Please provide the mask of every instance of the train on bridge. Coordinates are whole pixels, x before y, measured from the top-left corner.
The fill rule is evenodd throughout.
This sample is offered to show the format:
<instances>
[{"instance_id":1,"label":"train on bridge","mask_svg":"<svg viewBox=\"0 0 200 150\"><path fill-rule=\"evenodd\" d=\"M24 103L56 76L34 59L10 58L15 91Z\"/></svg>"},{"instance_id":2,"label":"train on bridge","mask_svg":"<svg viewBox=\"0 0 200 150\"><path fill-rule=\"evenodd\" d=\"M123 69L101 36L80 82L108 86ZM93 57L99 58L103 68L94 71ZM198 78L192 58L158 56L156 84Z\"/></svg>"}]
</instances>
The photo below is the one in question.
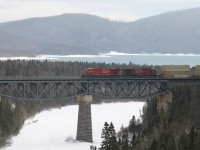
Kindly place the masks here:
<instances>
[{"instance_id":1,"label":"train on bridge","mask_svg":"<svg viewBox=\"0 0 200 150\"><path fill-rule=\"evenodd\" d=\"M130 69L114 68L87 68L82 71L81 77L84 78L89 78L100 77L98 78L107 77L154 77L173 78L183 78L200 77L200 65L196 65L195 69L191 69L189 65L162 65L159 69L151 68L134 68Z\"/></svg>"}]
</instances>

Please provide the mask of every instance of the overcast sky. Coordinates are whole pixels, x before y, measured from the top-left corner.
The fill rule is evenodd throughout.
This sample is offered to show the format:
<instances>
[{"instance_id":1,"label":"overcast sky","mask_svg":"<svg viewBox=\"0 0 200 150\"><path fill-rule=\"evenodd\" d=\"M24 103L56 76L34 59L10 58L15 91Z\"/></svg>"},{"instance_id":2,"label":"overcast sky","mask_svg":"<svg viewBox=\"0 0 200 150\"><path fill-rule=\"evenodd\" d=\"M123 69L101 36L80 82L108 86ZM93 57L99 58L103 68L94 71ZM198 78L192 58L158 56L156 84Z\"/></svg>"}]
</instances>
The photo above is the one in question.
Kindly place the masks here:
<instances>
[{"instance_id":1,"label":"overcast sky","mask_svg":"<svg viewBox=\"0 0 200 150\"><path fill-rule=\"evenodd\" d=\"M124 21L133 21L142 18L162 13L170 11L185 9L191 8L200 7L200 0L0 0L0 22L10 21L13 20L17 20L34 17L50 16L55 15L66 13L81 13L92 14L96 15L113 20Z\"/></svg>"}]
</instances>

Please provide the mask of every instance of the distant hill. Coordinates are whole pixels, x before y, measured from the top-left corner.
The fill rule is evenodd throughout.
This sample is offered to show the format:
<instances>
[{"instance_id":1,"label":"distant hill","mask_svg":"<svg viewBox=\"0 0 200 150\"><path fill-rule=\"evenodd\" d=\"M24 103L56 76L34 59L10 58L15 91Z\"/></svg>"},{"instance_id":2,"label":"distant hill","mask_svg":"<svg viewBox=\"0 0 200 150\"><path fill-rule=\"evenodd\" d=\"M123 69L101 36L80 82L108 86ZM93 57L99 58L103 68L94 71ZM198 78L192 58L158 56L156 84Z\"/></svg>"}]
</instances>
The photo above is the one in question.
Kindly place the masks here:
<instances>
[{"instance_id":1,"label":"distant hill","mask_svg":"<svg viewBox=\"0 0 200 150\"><path fill-rule=\"evenodd\" d=\"M65 14L57 16L38 18L34 18L18 21L4 23L0 23L0 56L33 56L41 54L95 54L105 52L113 51L129 53L196 53L200 54L200 8L171 12L143 19L133 22L116 22L101 18L96 16L83 14Z\"/></svg>"}]
</instances>

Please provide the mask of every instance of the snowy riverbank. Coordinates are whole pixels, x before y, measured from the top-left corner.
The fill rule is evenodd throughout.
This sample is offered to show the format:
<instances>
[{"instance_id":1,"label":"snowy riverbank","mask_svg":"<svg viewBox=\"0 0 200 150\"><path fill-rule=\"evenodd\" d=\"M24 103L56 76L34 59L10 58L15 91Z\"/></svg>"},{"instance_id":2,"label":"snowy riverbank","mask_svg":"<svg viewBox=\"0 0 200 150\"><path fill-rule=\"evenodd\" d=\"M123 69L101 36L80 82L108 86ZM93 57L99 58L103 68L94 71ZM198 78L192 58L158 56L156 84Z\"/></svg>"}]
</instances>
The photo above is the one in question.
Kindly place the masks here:
<instances>
[{"instance_id":1,"label":"snowy riverbank","mask_svg":"<svg viewBox=\"0 0 200 150\"><path fill-rule=\"evenodd\" d=\"M78 106L76 105L74 106L67 106L60 109L54 109L47 111L45 111L26 121L23 127L18 136L12 138L13 143L8 147L7 147L2 150L67 150L89 150L92 143L81 142L81 143L76 142L76 143L65 142L66 138L72 136L75 140L76 136L77 121L78 113ZM116 131L118 131L122 125L127 126L129 122L133 115L135 115L137 119L140 115L140 111L145 103L143 102L130 102L126 103L113 103L97 105L92 105L92 118L93 138L94 142L93 144L98 146L101 142L101 131L103 127L105 121L110 122L112 121L115 127Z\"/></svg>"}]
</instances>

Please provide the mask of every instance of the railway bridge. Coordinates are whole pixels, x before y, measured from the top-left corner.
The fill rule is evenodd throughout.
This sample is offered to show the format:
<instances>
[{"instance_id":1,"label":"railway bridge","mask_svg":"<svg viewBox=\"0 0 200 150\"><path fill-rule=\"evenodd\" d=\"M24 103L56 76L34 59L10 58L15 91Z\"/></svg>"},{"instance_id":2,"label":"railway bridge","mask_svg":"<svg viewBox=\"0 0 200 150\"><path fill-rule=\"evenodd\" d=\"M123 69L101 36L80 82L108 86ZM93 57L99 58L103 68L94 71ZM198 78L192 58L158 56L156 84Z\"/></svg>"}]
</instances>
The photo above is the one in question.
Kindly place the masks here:
<instances>
[{"instance_id":1,"label":"railway bridge","mask_svg":"<svg viewBox=\"0 0 200 150\"><path fill-rule=\"evenodd\" d=\"M179 86L200 84L200 78L190 78L184 79L180 78L174 79L168 78L170 79L156 77L152 78L148 77L138 78L96 78L82 79L78 77L15 77L5 77L0 79L0 96L12 99L26 101L35 100L33 101L42 100L66 100L72 97L77 97L79 104L79 110L77 132L77 140L80 140L88 142L92 142L92 134L91 111L91 103L94 95L102 98L129 99L140 98L158 95L166 92L170 90L171 86L175 85Z\"/></svg>"}]
</instances>

